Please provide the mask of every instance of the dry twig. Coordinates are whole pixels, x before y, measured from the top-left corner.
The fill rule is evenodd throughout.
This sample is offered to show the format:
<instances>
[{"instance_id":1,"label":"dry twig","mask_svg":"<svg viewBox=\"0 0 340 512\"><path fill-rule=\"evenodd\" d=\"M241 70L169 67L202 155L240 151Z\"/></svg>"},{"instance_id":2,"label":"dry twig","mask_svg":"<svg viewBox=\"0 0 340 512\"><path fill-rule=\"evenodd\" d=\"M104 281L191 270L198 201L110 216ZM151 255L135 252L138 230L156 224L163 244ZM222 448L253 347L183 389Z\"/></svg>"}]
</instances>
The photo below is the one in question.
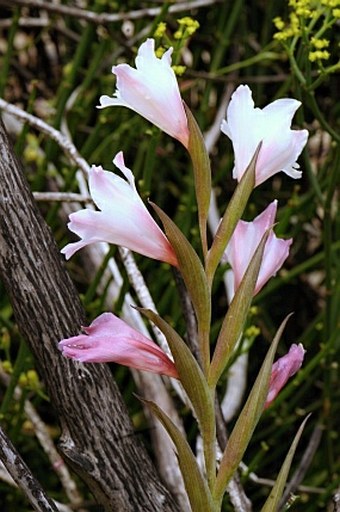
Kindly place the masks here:
<instances>
[{"instance_id":1,"label":"dry twig","mask_svg":"<svg viewBox=\"0 0 340 512\"><path fill-rule=\"evenodd\" d=\"M106 25L110 23L118 22L126 20L132 20L141 19L147 17L156 17L161 13L162 7L146 8L127 12L113 13L96 13L91 11L57 3L40 0L1 0L0 5L16 5L39 8L51 12L64 16L70 16L100 25ZM169 6L168 13L177 13L189 10L212 5L217 3L221 0L190 0L186 2L179 2Z\"/></svg>"},{"instance_id":2,"label":"dry twig","mask_svg":"<svg viewBox=\"0 0 340 512\"><path fill-rule=\"evenodd\" d=\"M7 470L13 479L18 485L35 510L38 512L59 512L55 504L47 495L39 483L32 474L30 470L17 451L1 427L0 428L0 457Z\"/></svg>"}]
</instances>

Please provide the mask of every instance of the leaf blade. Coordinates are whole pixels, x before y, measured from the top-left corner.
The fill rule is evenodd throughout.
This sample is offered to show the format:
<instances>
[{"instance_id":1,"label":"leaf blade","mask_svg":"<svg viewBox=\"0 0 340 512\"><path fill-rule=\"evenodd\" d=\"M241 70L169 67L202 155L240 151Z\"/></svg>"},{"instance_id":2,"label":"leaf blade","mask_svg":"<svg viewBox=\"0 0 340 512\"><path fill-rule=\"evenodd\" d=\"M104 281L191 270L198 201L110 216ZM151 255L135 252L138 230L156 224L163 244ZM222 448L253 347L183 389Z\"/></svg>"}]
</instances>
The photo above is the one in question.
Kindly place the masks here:
<instances>
[{"instance_id":1,"label":"leaf blade","mask_svg":"<svg viewBox=\"0 0 340 512\"><path fill-rule=\"evenodd\" d=\"M221 460L219 471L217 475L216 484L213 495L217 500L221 501L227 485L230 479L236 470L250 441L252 435L263 411L264 404L267 396L272 365L278 343L288 320L290 316L289 314L281 324L274 338L254 384L246 402L241 412L230 436Z\"/></svg>"},{"instance_id":2,"label":"leaf blade","mask_svg":"<svg viewBox=\"0 0 340 512\"><path fill-rule=\"evenodd\" d=\"M209 155L206 149L205 142L201 131L191 111L184 102L187 117L190 136L189 139L188 151L192 161L194 177L196 197L197 202L199 223L202 245L204 256L207 252L207 222L211 193L211 171Z\"/></svg>"},{"instance_id":3,"label":"leaf blade","mask_svg":"<svg viewBox=\"0 0 340 512\"><path fill-rule=\"evenodd\" d=\"M150 203L162 221L166 235L170 242L176 254L179 264L179 268L194 308L198 324L199 340L199 346L202 359L203 369L204 373L207 373L210 362L210 354L209 339L211 312L211 297L204 269L202 264L195 250L181 231L162 209L153 203Z\"/></svg>"},{"instance_id":4,"label":"leaf blade","mask_svg":"<svg viewBox=\"0 0 340 512\"><path fill-rule=\"evenodd\" d=\"M298 443L300 439L306 423L310 417L310 413L305 419L299 428L296 434L288 452L280 470L279 474L271 491L264 505L261 510L261 512L277 512L280 502L288 476L290 468Z\"/></svg>"},{"instance_id":5,"label":"leaf blade","mask_svg":"<svg viewBox=\"0 0 340 512\"><path fill-rule=\"evenodd\" d=\"M255 172L258 155L261 148L262 143L260 143L257 148L248 167L242 177L236 188L219 225L211 247L208 252L206 264L206 271L209 283L211 284L217 267L221 259L226 247L245 208L251 193L255 185Z\"/></svg>"},{"instance_id":6,"label":"leaf blade","mask_svg":"<svg viewBox=\"0 0 340 512\"><path fill-rule=\"evenodd\" d=\"M265 246L269 234L268 230L262 238L256 250L241 282L235 294L224 319L222 325L216 344L209 372L209 386L215 386L224 369L233 350L242 333L243 328L252 300L254 291L259 273Z\"/></svg>"},{"instance_id":7,"label":"leaf blade","mask_svg":"<svg viewBox=\"0 0 340 512\"><path fill-rule=\"evenodd\" d=\"M214 504L206 481L202 475L194 455L186 439L170 418L153 402L140 398L143 403L147 405L159 420L168 433L175 445L177 450L178 458L181 471L191 506L193 512L218 512Z\"/></svg>"}]
</instances>

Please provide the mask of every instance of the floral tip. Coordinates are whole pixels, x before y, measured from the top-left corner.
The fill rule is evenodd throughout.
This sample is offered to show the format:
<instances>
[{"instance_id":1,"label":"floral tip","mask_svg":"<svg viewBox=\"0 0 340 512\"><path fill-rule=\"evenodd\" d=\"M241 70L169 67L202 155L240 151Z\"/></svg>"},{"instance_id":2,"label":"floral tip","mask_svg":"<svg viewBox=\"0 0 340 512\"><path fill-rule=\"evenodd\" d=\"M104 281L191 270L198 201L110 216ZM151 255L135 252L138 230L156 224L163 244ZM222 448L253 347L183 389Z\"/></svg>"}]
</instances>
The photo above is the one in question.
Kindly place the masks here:
<instances>
[{"instance_id":1,"label":"floral tip","mask_svg":"<svg viewBox=\"0 0 340 512\"><path fill-rule=\"evenodd\" d=\"M297 344L292 344L288 353L284 356L280 358L273 364L272 369L267 397L264 408L268 408L288 381L288 379L297 373L301 367L303 362L305 352L306 352L301 342L298 346Z\"/></svg>"}]
</instances>

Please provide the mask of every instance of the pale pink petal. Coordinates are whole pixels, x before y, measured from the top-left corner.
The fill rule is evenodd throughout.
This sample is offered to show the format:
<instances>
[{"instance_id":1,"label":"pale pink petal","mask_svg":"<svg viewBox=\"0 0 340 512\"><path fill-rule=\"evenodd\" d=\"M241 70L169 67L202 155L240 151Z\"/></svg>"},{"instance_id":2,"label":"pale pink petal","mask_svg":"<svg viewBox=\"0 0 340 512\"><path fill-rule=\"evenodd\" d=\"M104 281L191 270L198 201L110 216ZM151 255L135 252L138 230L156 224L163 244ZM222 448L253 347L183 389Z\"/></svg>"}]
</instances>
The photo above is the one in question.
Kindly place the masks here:
<instances>
[{"instance_id":1,"label":"pale pink petal","mask_svg":"<svg viewBox=\"0 0 340 512\"><path fill-rule=\"evenodd\" d=\"M77 251L86 245L97 242L105 242L126 247L145 256L167 262L173 265L177 265L177 258L168 240L160 228L151 216L136 190L132 171L125 166L123 156L120 151L113 160L129 181L99 167L93 166L90 171L89 180L90 194L95 203L101 211L95 211L88 209L81 210L70 215L69 229L82 239L68 245L61 250L68 260Z\"/></svg>"},{"instance_id":2,"label":"pale pink petal","mask_svg":"<svg viewBox=\"0 0 340 512\"><path fill-rule=\"evenodd\" d=\"M141 370L167 375L173 377L178 378L178 374L174 364L158 346L153 342L111 313L104 313L94 320L90 326L83 328L85 333L62 340L58 344L59 348L64 356L70 358L83 362L101 363L106 362L113 362Z\"/></svg>"},{"instance_id":3,"label":"pale pink petal","mask_svg":"<svg viewBox=\"0 0 340 512\"><path fill-rule=\"evenodd\" d=\"M233 145L235 156L235 165L233 171L233 177L239 181L247 167L260 141L257 132L253 128L257 123L257 113L255 109L251 91L248 86L240 85L233 94L227 109L227 113L226 120L222 121L221 129L231 140Z\"/></svg>"},{"instance_id":4,"label":"pale pink petal","mask_svg":"<svg viewBox=\"0 0 340 512\"><path fill-rule=\"evenodd\" d=\"M236 290L240 284L257 247L266 231L274 224L277 210L277 201L275 200L259 215L251 222L239 221L226 249L225 255L225 259L231 266L233 272L234 284L234 290ZM258 278L255 288L254 294L257 294L270 278L275 275L281 267L288 256L292 239L288 240L278 239L272 230L269 234L265 247Z\"/></svg>"},{"instance_id":5,"label":"pale pink petal","mask_svg":"<svg viewBox=\"0 0 340 512\"><path fill-rule=\"evenodd\" d=\"M302 173L298 170L299 166L296 161L307 141L308 135L307 130L291 130L290 128L293 116L301 104L298 100L290 99L280 99L273 102L263 109L255 108L251 91L248 86L241 85L235 91L227 108L226 120L222 121L221 129L232 141L235 157L235 163L232 176L239 181L250 162L259 143L263 142L258 158L256 168L256 186L281 170L293 178L300 178Z\"/></svg>"},{"instance_id":6,"label":"pale pink petal","mask_svg":"<svg viewBox=\"0 0 340 512\"><path fill-rule=\"evenodd\" d=\"M278 271L288 257L290 247L294 239L283 240L276 237L274 233L270 233L264 250L263 261L262 261L258 278L255 289L255 294L257 294L271 277L275 276Z\"/></svg>"},{"instance_id":7,"label":"pale pink petal","mask_svg":"<svg viewBox=\"0 0 340 512\"><path fill-rule=\"evenodd\" d=\"M273 401L287 382L289 378L296 374L301 367L303 362L305 351L302 344L297 345L293 344L287 354L276 361L273 365L270 379L268 395L265 404L265 408L269 407Z\"/></svg>"},{"instance_id":8,"label":"pale pink petal","mask_svg":"<svg viewBox=\"0 0 340 512\"><path fill-rule=\"evenodd\" d=\"M126 64L120 64L113 67L112 71L117 77L117 89L113 98L105 95L100 97L100 103L99 108L104 108L110 106L125 106L133 110L157 126L166 133L180 141L184 146L188 148L189 134L187 119L175 74L171 67L171 57L172 49L168 50L160 59L155 56L155 41L150 38L140 46L136 59L136 69Z\"/></svg>"}]
</instances>

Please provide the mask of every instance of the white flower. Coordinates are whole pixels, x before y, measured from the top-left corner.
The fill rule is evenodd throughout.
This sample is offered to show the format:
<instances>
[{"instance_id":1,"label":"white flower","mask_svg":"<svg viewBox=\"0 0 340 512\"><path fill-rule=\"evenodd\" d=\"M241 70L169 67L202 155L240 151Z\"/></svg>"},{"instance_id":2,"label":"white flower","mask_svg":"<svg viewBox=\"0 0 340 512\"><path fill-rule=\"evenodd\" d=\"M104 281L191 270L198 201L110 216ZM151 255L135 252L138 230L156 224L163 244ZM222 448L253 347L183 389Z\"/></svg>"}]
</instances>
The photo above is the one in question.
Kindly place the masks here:
<instances>
[{"instance_id":1,"label":"white flower","mask_svg":"<svg viewBox=\"0 0 340 512\"><path fill-rule=\"evenodd\" d=\"M113 65L112 72L117 76L117 89L113 98L106 95L100 97L100 108L111 106L124 106L133 110L171 136L177 139L187 148L189 139L189 133L187 119L175 74L171 66L171 60L172 48L168 49L159 60L155 54L155 40L148 39L140 46L136 59L136 69L126 64Z\"/></svg>"},{"instance_id":2,"label":"white flower","mask_svg":"<svg viewBox=\"0 0 340 512\"><path fill-rule=\"evenodd\" d=\"M251 160L259 143L263 141L258 158L256 168L256 186L281 170L294 179L302 177L299 169L299 165L296 161L307 141L308 135L308 130L290 130L293 115L302 103L294 99L279 99L271 103L262 109L254 107L254 102L252 98L252 93L249 87L241 84L235 91L227 108L226 119L222 121L221 129L232 141L235 157L235 163L232 176L239 181Z\"/></svg>"},{"instance_id":3,"label":"white flower","mask_svg":"<svg viewBox=\"0 0 340 512\"><path fill-rule=\"evenodd\" d=\"M86 209L70 214L69 229L80 237L80 241L68 244L61 251L68 259L81 248L91 243L100 242L106 242L126 247L131 250L152 258L167 262L173 265L177 265L177 260L173 249L165 235L156 223L146 208L135 187L134 177L130 169L125 166L122 152L118 152L113 161L127 179L127 181L111 172L104 170L100 167L92 166L89 177L89 187L91 196L94 202L101 211Z\"/></svg>"}]
</instances>

